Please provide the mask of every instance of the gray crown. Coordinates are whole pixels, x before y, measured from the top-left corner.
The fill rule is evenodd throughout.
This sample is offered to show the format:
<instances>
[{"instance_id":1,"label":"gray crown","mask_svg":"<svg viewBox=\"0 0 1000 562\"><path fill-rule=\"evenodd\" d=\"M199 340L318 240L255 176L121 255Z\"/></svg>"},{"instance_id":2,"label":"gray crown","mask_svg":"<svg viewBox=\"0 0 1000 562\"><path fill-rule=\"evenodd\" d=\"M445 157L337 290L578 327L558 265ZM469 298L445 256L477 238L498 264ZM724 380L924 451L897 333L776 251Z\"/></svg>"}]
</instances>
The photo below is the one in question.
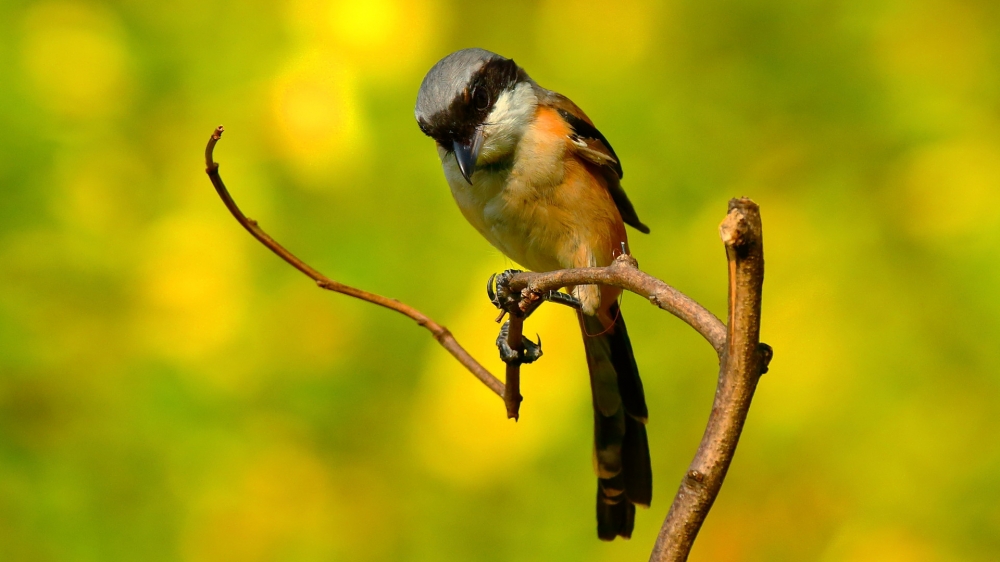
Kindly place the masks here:
<instances>
[{"instance_id":1,"label":"gray crown","mask_svg":"<svg viewBox=\"0 0 1000 562\"><path fill-rule=\"evenodd\" d=\"M418 121L430 121L433 115L446 111L452 103L468 85L475 73L487 62L496 58L505 58L481 48L468 48L453 53L442 59L431 68L421 83L415 109L415 116Z\"/></svg>"}]
</instances>

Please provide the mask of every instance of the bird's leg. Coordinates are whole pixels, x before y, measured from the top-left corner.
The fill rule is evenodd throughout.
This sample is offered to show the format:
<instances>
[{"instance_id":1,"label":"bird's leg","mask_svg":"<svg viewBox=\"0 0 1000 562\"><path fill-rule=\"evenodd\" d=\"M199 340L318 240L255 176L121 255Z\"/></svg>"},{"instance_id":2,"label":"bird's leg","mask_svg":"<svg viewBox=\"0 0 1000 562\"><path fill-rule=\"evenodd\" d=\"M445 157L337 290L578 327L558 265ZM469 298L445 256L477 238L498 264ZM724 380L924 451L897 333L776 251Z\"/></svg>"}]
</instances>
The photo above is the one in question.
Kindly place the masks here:
<instances>
[{"instance_id":1,"label":"bird's leg","mask_svg":"<svg viewBox=\"0 0 1000 562\"><path fill-rule=\"evenodd\" d=\"M554 290L539 294L513 291L509 288L510 279L521 270L509 269L501 273L491 276L487 284L487 293L491 301L501 312L500 321L505 313L523 319L529 317L544 301L552 302L578 309L583 305L577 298L569 294ZM542 354L541 341L539 336L537 344L525 337L521 337L522 348L519 353L508 344L509 322L505 322L496 341L502 361L509 364L516 362L519 364L535 362Z\"/></svg>"},{"instance_id":2,"label":"bird's leg","mask_svg":"<svg viewBox=\"0 0 1000 562\"><path fill-rule=\"evenodd\" d=\"M510 269L498 274L491 276L487 284L487 293L492 303L502 311L499 321L505 313L521 321L532 313L545 298L527 298L523 303L522 294L510 290L509 281L519 270ZM510 339L510 325L509 321L502 325L501 329L496 342L502 360L509 365L535 362L542 354L541 341L539 336L537 344L522 335L520 339L520 349L515 349L508 340Z\"/></svg>"}]
</instances>

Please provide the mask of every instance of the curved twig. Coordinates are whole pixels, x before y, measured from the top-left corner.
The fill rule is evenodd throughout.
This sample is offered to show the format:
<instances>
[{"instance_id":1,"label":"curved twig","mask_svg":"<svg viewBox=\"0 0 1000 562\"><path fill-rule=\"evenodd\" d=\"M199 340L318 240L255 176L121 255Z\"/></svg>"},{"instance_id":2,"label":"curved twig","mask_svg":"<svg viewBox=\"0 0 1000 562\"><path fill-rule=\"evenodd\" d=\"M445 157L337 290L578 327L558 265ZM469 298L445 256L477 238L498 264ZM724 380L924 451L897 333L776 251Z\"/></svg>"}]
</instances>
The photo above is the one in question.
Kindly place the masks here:
<instances>
[{"instance_id":1,"label":"curved twig","mask_svg":"<svg viewBox=\"0 0 1000 562\"><path fill-rule=\"evenodd\" d=\"M412 319L431 332L437 341L476 377L501 398L504 396L504 384L474 359L457 341L447 328L440 325L416 309L399 301L352 287L330 279L301 260L274 240L258 226L256 221L245 216L232 198L224 184L219 173L219 165L212 159L215 146L220 139L225 128L218 126L211 136L205 151L206 172L210 178L218 194L237 221L257 240L288 263L315 281L319 287L353 297L396 311Z\"/></svg>"}]
</instances>

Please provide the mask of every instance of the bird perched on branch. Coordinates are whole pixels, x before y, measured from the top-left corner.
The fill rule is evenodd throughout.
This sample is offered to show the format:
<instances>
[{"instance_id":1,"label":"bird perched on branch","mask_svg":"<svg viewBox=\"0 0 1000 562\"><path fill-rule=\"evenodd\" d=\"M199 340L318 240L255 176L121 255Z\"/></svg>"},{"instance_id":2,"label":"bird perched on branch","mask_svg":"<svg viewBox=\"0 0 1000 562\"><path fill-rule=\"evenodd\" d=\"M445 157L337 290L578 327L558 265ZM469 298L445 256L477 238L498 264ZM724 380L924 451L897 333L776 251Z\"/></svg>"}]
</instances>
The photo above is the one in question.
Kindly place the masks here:
<instances>
[{"instance_id":1,"label":"bird perched on branch","mask_svg":"<svg viewBox=\"0 0 1000 562\"><path fill-rule=\"evenodd\" d=\"M423 133L434 139L452 194L465 218L494 246L517 263L535 271L610 265L618 254L629 251L625 223L648 234L620 184L623 169L609 142L580 108L564 96L539 86L514 61L482 49L466 49L450 54L431 68L421 84L414 114ZM613 287L579 286L570 289L579 302L579 317L590 374L594 413L594 458L598 478L597 501L598 536L605 541L632 535L636 505L649 506L653 488L646 428L647 412L642 385L624 321L617 300L621 290Z\"/></svg>"}]
</instances>

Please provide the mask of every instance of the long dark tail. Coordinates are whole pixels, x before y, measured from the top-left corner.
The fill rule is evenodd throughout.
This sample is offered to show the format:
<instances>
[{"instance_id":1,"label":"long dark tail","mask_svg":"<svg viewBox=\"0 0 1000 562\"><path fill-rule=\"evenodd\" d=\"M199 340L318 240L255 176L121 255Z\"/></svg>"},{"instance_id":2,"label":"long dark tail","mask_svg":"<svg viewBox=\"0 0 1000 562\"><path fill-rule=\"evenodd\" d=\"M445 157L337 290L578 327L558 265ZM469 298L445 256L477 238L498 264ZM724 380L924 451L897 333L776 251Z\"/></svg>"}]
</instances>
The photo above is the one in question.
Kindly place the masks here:
<instances>
[{"instance_id":1,"label":"long dark tail","mask_svg":"<svg viewBox=\"0 0 1000 562\"><path fill-rule=\"evenodd\" d=\"M629 538L633 530L636 504L650 506L652 491L652 480L650 456L645 426L648 415L642 385L623 317L616 302L609 312L615 323L609 328L596 316L580 315L592 389L595 422L594 431L595 468L598 474L597 505L598 537L603 540L612 540L618 536Z\"/></svg>"}]
</instances>

